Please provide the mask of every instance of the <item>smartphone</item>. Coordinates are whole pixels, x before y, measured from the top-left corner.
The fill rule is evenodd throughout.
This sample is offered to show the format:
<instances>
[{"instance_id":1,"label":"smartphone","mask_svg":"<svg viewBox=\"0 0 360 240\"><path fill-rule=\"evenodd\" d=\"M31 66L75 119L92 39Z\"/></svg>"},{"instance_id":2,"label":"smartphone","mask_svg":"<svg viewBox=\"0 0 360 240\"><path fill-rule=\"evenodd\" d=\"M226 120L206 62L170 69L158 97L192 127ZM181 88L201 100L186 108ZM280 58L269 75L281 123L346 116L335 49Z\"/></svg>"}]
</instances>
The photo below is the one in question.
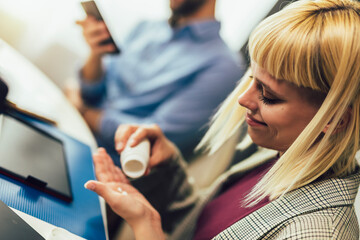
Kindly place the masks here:
<instances>
[{"instance_id":1,"label":"smartphone","mask_svg":"<svg viewBox=\"0 0 360 240\"><path fill-rule=\"evenodd\" d=\"M104 21L104 20L94 0L89 0L91 1L85 1L81 2L81 4L84 10L88 16L92 16L95 17L96 20L100 21ZM111 35L110 34L110 38L105 40L100 43L100 45L105 45L110 43L114 45L115 46L115 50L110 54L118 54L121 52L119 48L117 46Z\"/></svg>"}]
</instances>

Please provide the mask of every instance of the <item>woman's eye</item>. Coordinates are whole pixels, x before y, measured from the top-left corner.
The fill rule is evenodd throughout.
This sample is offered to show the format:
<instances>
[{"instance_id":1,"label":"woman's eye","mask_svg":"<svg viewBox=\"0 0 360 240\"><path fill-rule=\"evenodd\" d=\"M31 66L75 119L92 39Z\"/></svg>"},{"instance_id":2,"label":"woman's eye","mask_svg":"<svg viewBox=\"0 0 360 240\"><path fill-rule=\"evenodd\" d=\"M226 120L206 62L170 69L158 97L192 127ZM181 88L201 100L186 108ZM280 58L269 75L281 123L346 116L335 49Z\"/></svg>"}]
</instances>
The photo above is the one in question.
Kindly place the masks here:
<instances>
[{"instance_id":1,"label":"woman's eye","mask_svg":"<svg viewBox=\"0 0 360 240\"><path fill-rule=\"evenodd\" d=\"M265 104L269 104L269 105L278 103L281 101L278 99L273 99L267 98L264 96L262 95L264 94L260 94L259 99Z\"/></svg>"},{"instance_id":2,"label":"woman's eye","mask_svg":"<svg viewBox=\"0 0 360 240\"><path fill-rule=\"evenodd\" d=\"M281 100L276 98L269 98L264 96L264 90L262 85L258 83L257 82L256 87L259 92L259 100L263 102L265 104L270 104L268 105L279 103L281 102Z\"/></svg>"}]
</instances>

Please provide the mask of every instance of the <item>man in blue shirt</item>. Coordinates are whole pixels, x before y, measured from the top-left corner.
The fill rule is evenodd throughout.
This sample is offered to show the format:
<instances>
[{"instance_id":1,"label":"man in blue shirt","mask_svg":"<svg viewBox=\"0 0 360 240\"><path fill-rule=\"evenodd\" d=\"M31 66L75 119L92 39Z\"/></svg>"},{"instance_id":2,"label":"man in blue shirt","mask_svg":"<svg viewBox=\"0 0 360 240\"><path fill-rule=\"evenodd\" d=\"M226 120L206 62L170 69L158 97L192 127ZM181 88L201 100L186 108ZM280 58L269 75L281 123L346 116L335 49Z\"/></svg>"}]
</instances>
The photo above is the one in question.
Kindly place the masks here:
<instances>
[{"instance_id":1,"label":"man in blue shirt","mask_svg":"<svg viewBox=\"0 0 360 240\"><path fill-rule=\"evenodd\" d=\"M99 22L90 17L77 23L83 27L83 34L91 49L90 56L80 71L81 95L83 102L78 108L95 135L99 145L106 148L113 158L117 158L113 143L115 131L119 125L125 123L158 124L168 138L175 142L184 155L190 154L205 130L204 127L216 108L231 91L243 74L244 68L240 55L232 52L223 41L219 35L220 23L215 20L215 0L170 0L172 15L168 21L148 22L141 22L121 45L121 55L104 55L114 50L113 44L98 45L109 37L109 33L103 22Z\"/></svg>"}]
</instances>

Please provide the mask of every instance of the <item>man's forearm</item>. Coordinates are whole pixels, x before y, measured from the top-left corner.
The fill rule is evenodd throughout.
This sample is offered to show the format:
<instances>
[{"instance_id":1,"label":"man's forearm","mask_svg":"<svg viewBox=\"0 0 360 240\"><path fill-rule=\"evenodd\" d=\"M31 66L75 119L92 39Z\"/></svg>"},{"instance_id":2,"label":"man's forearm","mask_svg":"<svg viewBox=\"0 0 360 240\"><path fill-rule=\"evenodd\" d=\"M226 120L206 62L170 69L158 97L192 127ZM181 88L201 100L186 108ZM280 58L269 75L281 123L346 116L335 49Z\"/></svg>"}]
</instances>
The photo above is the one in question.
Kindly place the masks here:
<instances>
[{"instance_id":1,"label":"man's forearm","mask_svg":"<svg viewBox=\"0 0 360 240\"><path fill-rule=\"evenodd\" d=\"M103 76L103 72L104 72L102 64L101 55L93 54L91 54L87 60L81 71L82 71L82 76L85 81L90 83L99 80Z\"/></svg>"},{"instance_id":2,"label":"man's forearm","mask_svg":"<svg viewBox=\"0 0 360 240\"><path fill-rule=\"evenodd\" d=\"M99 126L101 119L103 115L103 111L101 110L91 108L84 106L81 110L80 108L80 113L81 113L84 119L93 133L98 133L99 131Z\"/></svg>"}]
</instances>

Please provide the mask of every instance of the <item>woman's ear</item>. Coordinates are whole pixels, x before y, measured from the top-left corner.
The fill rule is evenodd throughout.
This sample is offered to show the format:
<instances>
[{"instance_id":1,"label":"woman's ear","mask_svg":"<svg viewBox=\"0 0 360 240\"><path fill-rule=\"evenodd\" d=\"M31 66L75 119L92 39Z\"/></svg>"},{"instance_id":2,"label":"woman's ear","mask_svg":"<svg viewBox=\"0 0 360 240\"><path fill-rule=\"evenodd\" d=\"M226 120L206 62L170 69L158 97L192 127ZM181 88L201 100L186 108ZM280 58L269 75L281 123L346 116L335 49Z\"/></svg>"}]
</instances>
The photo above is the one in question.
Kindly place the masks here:
<instances>
[{"instance_id":1,"label":"woman's ear","mask_svg":"<svg viewBox=\"0 0 360 240\"><path fill-rule=\"evenodd\" d=\"M335 134L340 132L344 130L348 125L351 119L352 113L352 108L350 107L349 106L341 118L339 123L337 125L333 133L331 134ZM332 123L332 121L330 121L325 127L322 132L325 133L327 132L330 127Z\"/></svg>"}]
</instances>

